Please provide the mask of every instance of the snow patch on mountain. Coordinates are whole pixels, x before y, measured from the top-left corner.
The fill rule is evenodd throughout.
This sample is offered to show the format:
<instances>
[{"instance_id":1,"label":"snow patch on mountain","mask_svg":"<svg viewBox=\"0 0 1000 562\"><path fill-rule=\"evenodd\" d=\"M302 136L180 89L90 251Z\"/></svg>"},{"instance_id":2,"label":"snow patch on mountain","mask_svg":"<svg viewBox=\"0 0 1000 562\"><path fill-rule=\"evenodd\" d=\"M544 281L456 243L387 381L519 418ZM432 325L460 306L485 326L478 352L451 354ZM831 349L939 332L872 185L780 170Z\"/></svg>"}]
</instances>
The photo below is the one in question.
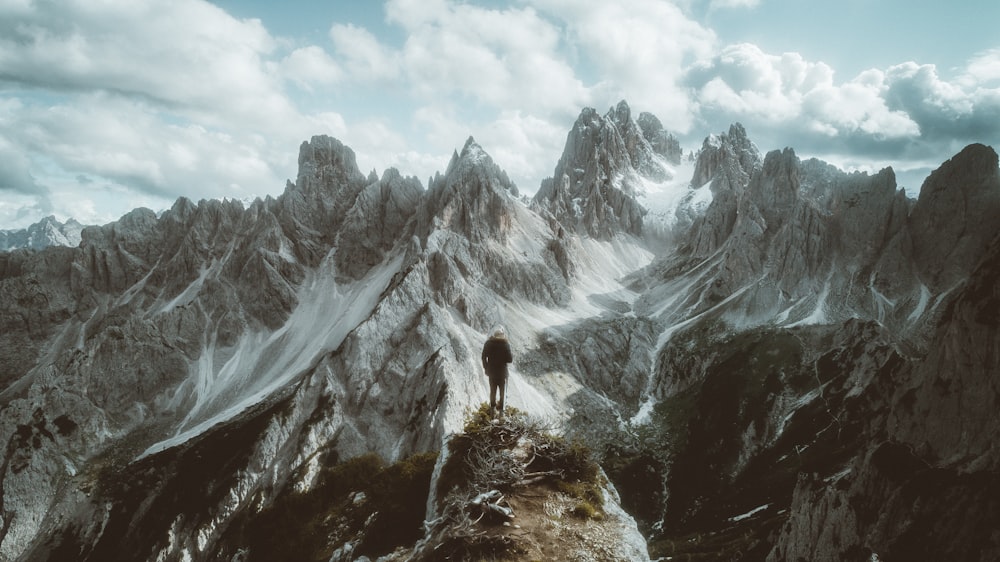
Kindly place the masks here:
<instances>
[{"instance_id":1,"label":"snow patch on mountain","mask_svg":"<svg viewBox=\"0 0 1000 562\"><path fill-rule=\"evenodd\" d=\"M319 269L310 273L299 292L299 304L284 325L273 333L255 332L244 334L234 349L217 349L214 337L210 337L201 357L192 364L190 377L177 391L173 400L176 405L193 400L194 404L179 426L175 435L148 448L140 458L183 443L220 423L233 418L248 408L261 402L313 366L322 355L336 349L352 329L365 319L379 302L379 297L401 265L404 256L399 255L372 270L364 279L346 284L339 284L334 269L334 250L324 260ZM229 357L217 366L216 357Z\"/></svg>"},{"instance_id":2,"label":"snow patch on mountain","mask_svg":"<svg viewBox=\"0 0 1000 562\"><path fill-rule=\"evenodd\" d=\"M645 232L668 233L677 227L682 219L681 214L688 211L698 214L703 213L712 200L712 191L705 186L693 186L691 182L695 169L695 162L690 160L682 160L680 164L672 165L661 159L660 163L666 172L667 179L660 181L637 176L635 198L647 211L643 223Z\"/></svg>"}]
</instances>

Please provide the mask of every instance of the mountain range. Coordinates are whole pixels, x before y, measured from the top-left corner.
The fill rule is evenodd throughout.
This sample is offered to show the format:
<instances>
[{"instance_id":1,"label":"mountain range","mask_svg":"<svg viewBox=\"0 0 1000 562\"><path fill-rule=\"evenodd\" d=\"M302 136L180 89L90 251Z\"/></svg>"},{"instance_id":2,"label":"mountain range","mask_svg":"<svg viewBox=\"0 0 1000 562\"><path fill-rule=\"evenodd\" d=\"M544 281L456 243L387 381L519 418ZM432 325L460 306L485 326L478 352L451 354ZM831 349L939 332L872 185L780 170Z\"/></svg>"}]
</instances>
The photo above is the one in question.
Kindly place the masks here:
<instances>
[{"instance_id":1,"label":"mountain range","mask_svg":"<svg viewBox=\"0 0 1000 562\"><path fill-rule=\"evenodd\" d=\"M83 228L79 245L0 252L0 500L0 558L11 560L269 560L253 537L264 521L293 521L320 504L344 469L370 454L390 464L440 451L422 512L430 530L437 516L433 491L448 457L444 446L488 395L479 355L487 334L503 325L515 356L506 401L591 449L608 481L607 501L624 509L621 544L633 544L639 531L651 556L715 560L993 560L1000 557L1000 417L1000 314L1000 168L993 148L970 144L929 175L915 200L897 187L893 170L850 174L818 160L801 160L791 148L761 153L741 124L711 136L689 159L656 117L620 103L605 114L583 109L551 177L527 198L472 137L426 185L389 168L381 175L360 173L352 150L329 136L316 136L299 147L298 174L281 195L252 202L180 199L161 215L139 208L110 224ZM321 527L323 560L388 557L396 547L424 553L413 537L398 542Z\"/></svg>"},{"instance_id":2,"label":"mountain range","mask_svg":"<svg viewBox=\"0 0 1000 562\"><path fill-rule=\"evenodd\" d=\"M53 216L48 216L24 229L6 230L0 230L0 251L8 251L25 248L39 250L52 245L75 247L81 242L81 235L84 225L71 218L64 223L60 222Z\"/></svg>"}]
</instances>

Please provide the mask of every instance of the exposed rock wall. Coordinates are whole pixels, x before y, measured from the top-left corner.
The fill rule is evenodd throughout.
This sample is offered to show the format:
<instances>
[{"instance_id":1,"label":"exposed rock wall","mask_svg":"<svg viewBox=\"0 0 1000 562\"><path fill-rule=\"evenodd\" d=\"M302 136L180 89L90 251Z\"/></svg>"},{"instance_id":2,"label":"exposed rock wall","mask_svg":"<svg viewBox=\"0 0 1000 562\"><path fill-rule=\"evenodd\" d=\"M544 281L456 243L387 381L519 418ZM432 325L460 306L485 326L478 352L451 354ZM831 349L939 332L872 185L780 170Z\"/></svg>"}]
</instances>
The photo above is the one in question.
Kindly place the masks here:
<instances>
[{"instance_id":1,"label":"exposed rock wall","mask_svg":"<svg viewBox=\"0 0 1000 562\"><path fill-rule=\"evenodd\" d=\"M602 117L591 107L582 111L567 138L566 146L552 177L544 180L533 201L536 207L552 214L568 231L606 240L620 231L639 236L642 232L644 209L634 198L638 184L642 178L661 180L670 175L663 162L674 161L676 150L653 115L642 117L642 126L633 119L628 104L623 101Z\"/></svg>"}]
</instances>

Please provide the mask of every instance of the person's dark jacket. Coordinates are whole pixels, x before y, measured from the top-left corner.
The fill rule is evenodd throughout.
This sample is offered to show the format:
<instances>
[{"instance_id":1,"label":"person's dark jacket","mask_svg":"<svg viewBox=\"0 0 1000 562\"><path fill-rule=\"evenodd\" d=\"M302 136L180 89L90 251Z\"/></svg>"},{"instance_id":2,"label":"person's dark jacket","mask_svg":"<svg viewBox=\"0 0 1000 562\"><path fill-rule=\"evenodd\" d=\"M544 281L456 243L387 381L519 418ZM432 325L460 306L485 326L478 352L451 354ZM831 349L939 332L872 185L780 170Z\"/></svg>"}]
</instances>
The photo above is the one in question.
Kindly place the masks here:
<instances>
[{"instance_id":1,"label":"person's dark jacket","mask_svg":"<svg viewBox=\"0 0 1000 562\"><path fill-rule=\"evenodd\" d=\"M507 365L512 362L512 352L508 341L502 338L490 337L484 345L482 353L482 359L483 367L486 373L491 379L505 381L508 375Z\"/></svg>"}]
</instances>

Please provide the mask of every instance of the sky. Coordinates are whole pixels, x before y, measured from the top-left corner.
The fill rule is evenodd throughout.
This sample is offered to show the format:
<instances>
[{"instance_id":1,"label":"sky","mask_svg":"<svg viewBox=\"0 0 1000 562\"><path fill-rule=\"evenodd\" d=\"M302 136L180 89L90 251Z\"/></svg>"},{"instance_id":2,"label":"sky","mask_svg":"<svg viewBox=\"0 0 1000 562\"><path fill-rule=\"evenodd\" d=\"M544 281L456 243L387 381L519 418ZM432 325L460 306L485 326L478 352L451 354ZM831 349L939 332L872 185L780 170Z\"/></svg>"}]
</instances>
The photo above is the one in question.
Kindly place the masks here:
<instances>
[{"instance_id":1,"label":"sky","mask_svg":"<svg viewBox=\"0 0 1000 562\"><path fill-rule=\"evenodd\" d=\"M574 121L587 106L603 112L625 99L635 114L652 112L687 150L697 149L705 137L740 121L762 152L792 146L801 158L818 157L847 170L875 171L892 165L900 185L914 198L928 172L974 141L1000 148L1000 3L995 0L948 2L897 0L634 0L623 2L576 0L320 0L274 2L263 0L0 0L0 229L23 228L48 215L102 225L137 207L168 209L178 197L250 199L280 194L297 173L298 146L315 135L327 133L353 149L363 173L395 168L422 181L445 169L452 154L472 135L525 193L531 193L553 172Z\"/></svg>"}]
</instances>

